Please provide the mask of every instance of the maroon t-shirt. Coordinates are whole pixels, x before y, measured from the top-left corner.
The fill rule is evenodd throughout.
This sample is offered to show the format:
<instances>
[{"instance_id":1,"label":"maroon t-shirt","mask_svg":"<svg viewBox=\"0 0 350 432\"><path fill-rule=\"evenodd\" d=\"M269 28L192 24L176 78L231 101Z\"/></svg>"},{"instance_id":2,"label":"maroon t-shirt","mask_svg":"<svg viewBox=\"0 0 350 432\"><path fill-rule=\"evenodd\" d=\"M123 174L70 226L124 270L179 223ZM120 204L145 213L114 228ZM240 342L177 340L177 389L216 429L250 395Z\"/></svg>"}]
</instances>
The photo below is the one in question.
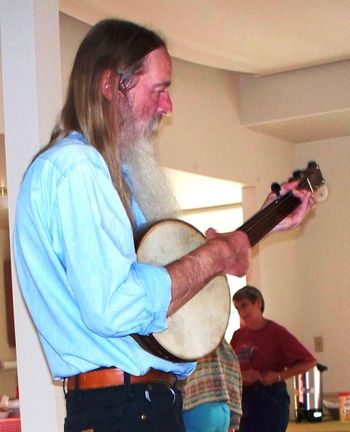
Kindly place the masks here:
<instances>
[{"instance_id":1,"label":"maroon t-shirt","mask_svg":"<svg viewBox=\"0 0 350 432\"><path fill-rule=\"evenodd\" d=\"M312 354L284 327L270 320L267 323L261 330L252 330L246 327L241 328L235 331L231 341L231 345L237 355L240 365L242 371L252 368L259 370L261 372L274 371L279 372L301 361L306 362L315 360Z\"/></svg>"}]
</instances>

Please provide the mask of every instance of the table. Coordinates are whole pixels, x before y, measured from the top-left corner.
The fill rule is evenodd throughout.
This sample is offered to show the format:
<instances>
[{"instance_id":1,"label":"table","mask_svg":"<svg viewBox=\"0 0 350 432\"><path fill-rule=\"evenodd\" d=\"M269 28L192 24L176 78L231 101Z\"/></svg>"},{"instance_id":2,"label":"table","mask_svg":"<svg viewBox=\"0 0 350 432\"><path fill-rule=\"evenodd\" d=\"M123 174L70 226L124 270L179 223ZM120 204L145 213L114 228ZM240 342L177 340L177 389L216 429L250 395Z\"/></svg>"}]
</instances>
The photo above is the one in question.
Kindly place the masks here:
<instances>
[{"instance_id":1,"label":"table","mask_svg":"<svg viewBox=\"0 0 350 432\"><path fill-rule=\"evenodd\" d=\"M290 422L287 429L287 432L350 432L350 422L332 421L323 421L319 422L314 422L316 423L308 422L299 422L301 423Z\"/></svg>"}]
</instances>

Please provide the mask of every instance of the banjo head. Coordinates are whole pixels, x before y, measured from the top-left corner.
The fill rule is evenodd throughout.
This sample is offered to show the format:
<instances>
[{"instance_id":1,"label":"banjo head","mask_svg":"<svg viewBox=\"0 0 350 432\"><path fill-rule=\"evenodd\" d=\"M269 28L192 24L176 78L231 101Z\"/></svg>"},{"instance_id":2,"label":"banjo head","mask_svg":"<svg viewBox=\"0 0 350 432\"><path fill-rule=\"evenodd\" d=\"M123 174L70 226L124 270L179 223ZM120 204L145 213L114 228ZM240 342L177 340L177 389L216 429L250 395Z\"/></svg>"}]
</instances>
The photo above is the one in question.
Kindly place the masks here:
<instances>
[{"instance_id":1,"label":"banjo head","mask_svg":"<svg viewBox=\"0 0 350 432\"><path fill-rule=\"evenodd\" d=\"M225 276L218 276L212 280L198 293L168 319L168 328L160 333L152 333L157 342L169 353L185 361L196 359L206 355L216 349L224 335L228 324L231 304L230 290ZM138 248L137 256L139 261L164 266L188 253L206 242L204 235L190 224L179 220L165 220L154 225L143 237Z\"/></svg>"}]
</instances>

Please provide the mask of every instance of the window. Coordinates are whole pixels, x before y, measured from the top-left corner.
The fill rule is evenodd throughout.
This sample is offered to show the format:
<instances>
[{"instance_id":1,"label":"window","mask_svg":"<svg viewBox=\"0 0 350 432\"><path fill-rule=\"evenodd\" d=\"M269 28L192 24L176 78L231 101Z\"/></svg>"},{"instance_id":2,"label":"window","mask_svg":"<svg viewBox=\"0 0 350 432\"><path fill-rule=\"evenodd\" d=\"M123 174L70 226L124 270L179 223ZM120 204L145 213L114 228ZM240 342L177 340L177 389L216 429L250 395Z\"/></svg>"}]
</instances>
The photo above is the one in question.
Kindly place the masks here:
<instances>
[{"instance_id":1,"label":"window","mask_svg":"<svg viewBox=\"0 0 350 432\"><path fill-rule=\"evenodd\" d=\"M179 218L192 225L200 231L204 233L209 227L213 227L219 232L233 231L243 224L242 194L242 185L234 182L180 171L171 169L166 169L167 174L181 208L181 212ZM239 316L231 304L231 312L225 338L230 341L234 330L240 327ZM227 276L229 286L231 295L246 284L246 277L240 278L232 276Z\"/></svg>"}]
</instances>

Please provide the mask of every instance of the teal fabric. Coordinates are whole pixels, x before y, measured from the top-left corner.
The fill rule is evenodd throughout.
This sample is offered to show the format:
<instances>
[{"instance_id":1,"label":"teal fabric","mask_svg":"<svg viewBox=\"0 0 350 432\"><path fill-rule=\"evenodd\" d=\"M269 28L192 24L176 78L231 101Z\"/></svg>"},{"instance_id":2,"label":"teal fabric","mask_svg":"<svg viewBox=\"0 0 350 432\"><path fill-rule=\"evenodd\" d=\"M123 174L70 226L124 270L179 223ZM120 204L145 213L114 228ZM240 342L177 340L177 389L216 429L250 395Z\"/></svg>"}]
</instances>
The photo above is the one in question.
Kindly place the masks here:
<instances>
[{"instance_id":1,"label":"teal fabric","mask_svg":"<svg viewBox=\"0 0 350 432\"><path fill-rule=\"evenodd\" d=\"M230 421L230 411L226 402L213 402L211 403L205 403L187 411L183 411L183 418L187 432L228 432Z\"/></svg>"}]
</instances>

